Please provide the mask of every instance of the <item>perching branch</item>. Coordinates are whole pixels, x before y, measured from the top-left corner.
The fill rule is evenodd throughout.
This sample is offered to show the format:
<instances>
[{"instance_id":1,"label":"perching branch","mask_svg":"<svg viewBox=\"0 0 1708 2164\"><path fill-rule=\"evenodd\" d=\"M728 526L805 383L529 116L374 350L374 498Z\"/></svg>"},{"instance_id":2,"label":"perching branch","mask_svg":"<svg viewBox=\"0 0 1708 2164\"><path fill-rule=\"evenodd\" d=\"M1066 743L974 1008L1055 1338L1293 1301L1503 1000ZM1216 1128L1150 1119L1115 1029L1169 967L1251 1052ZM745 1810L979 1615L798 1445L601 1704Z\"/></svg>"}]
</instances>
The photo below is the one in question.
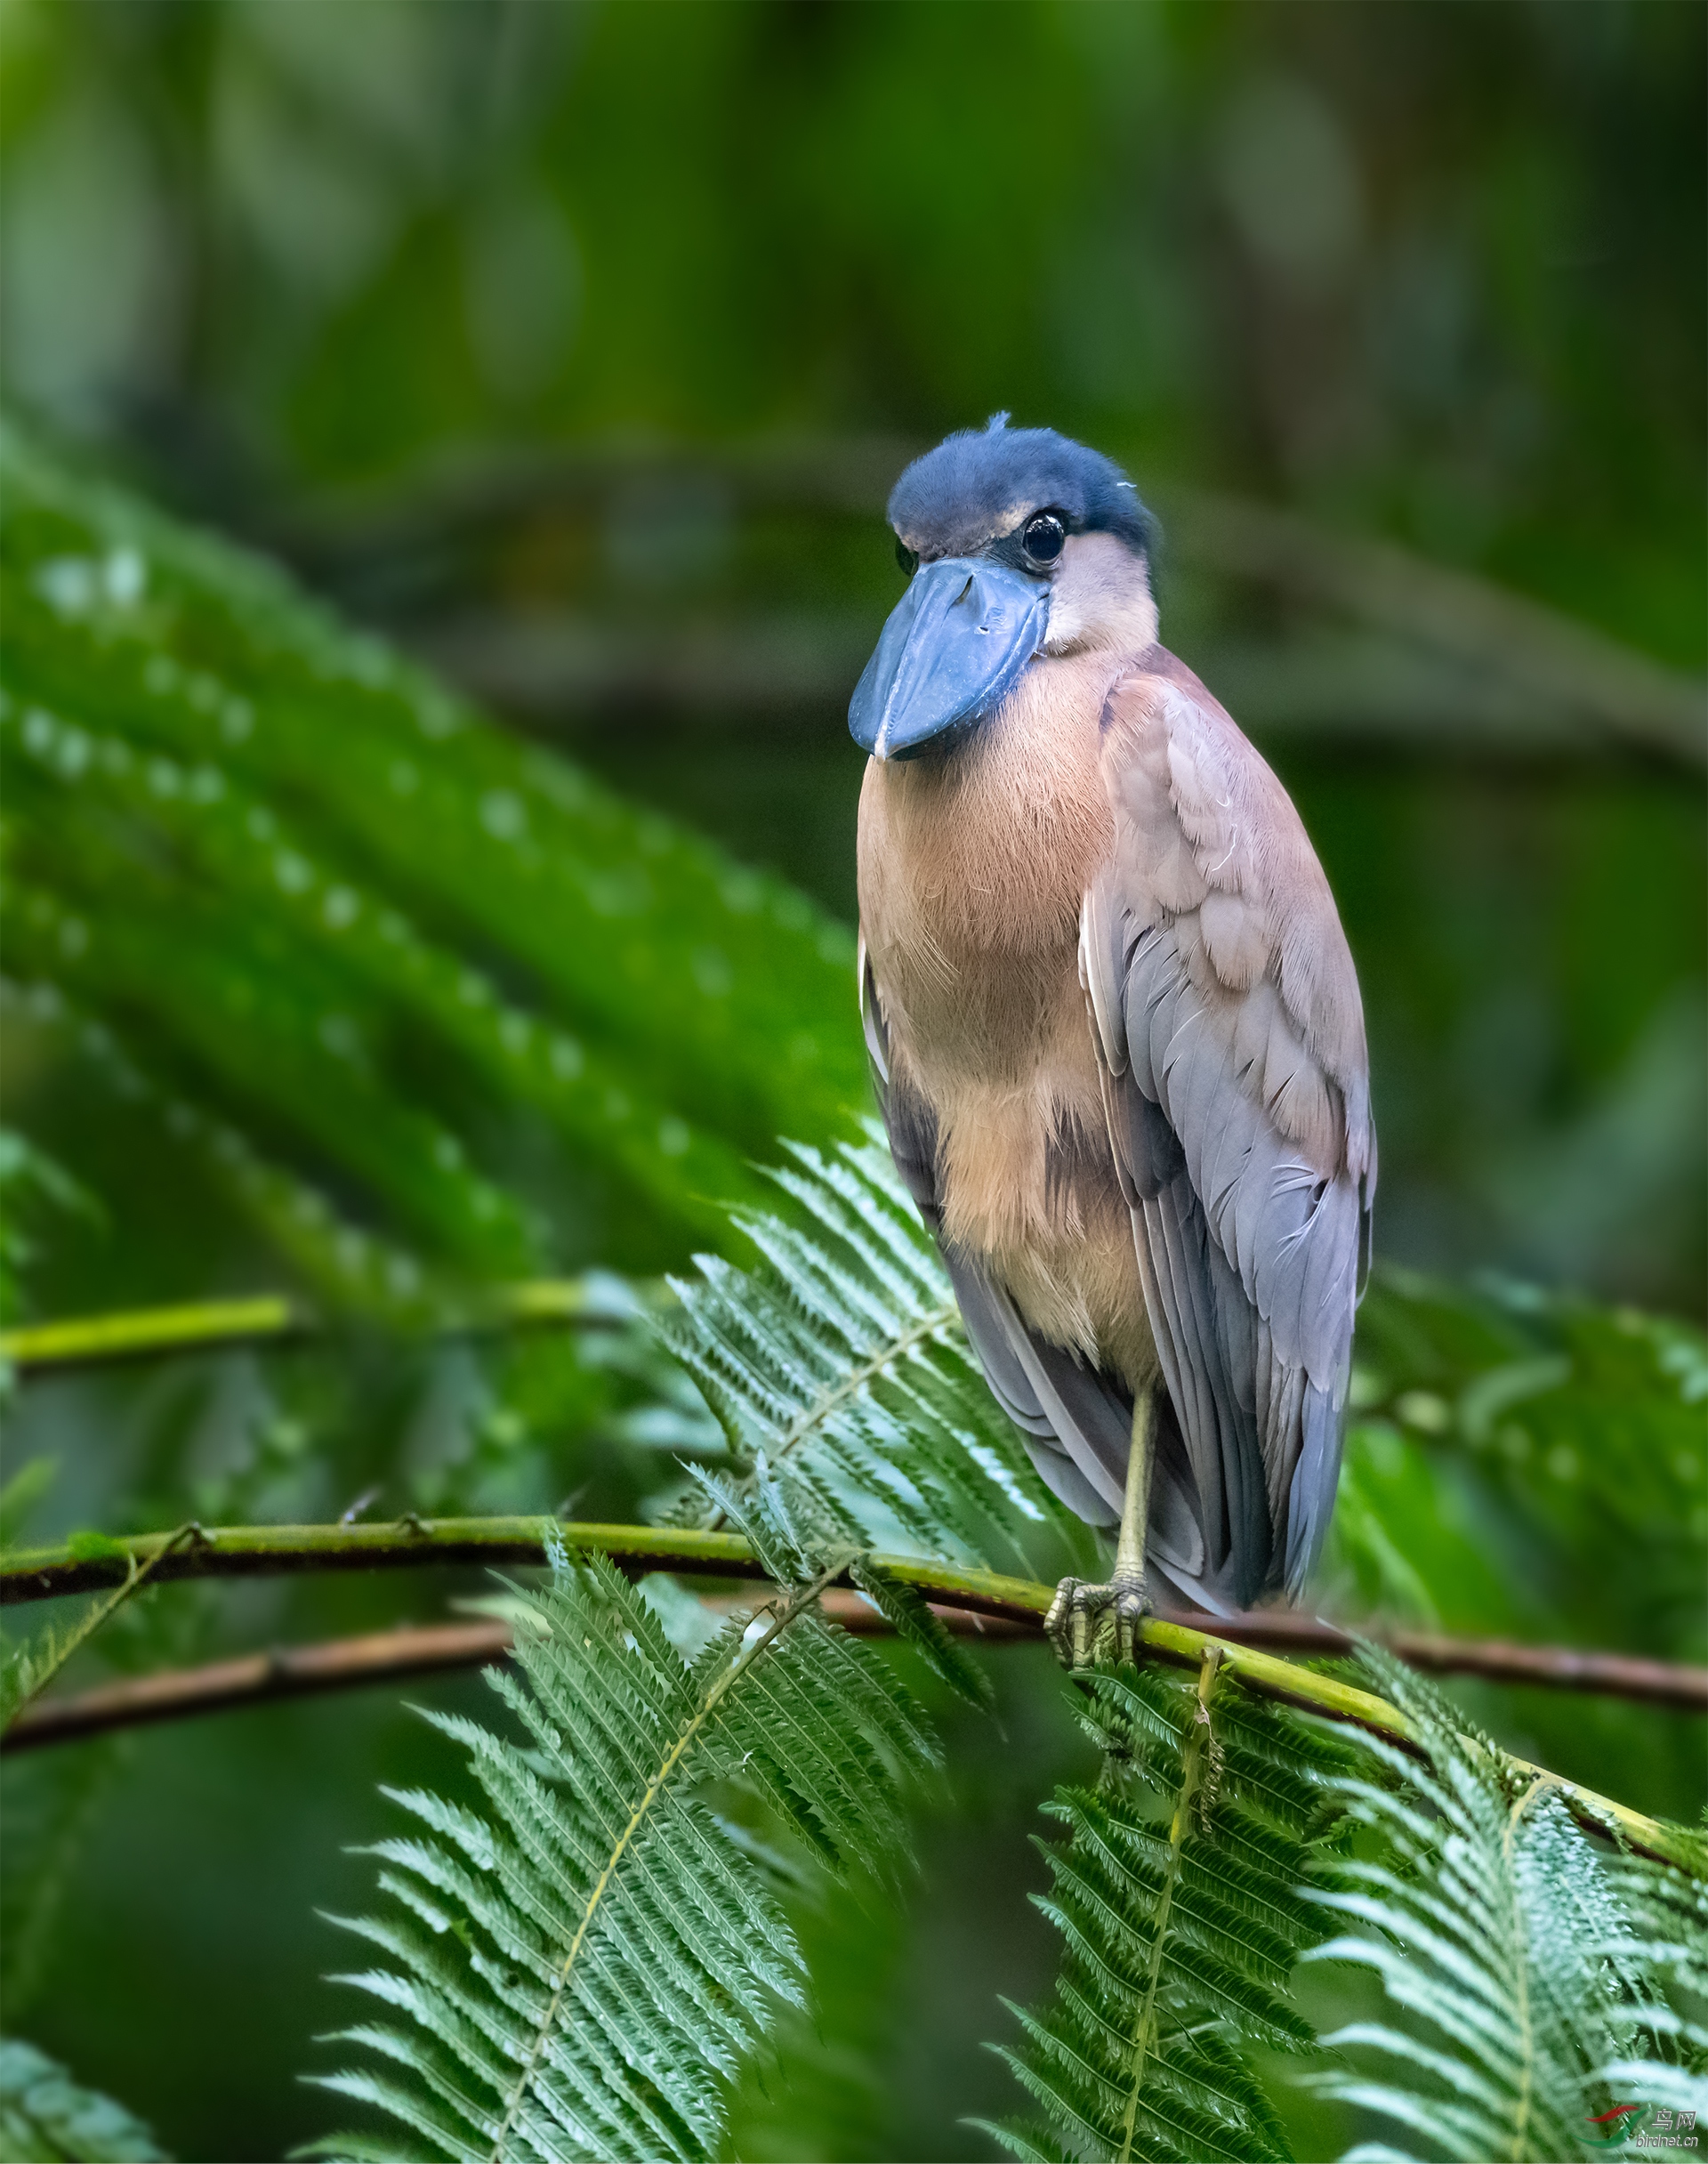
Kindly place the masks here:
<instances>
[{"instance_id":1,"label":"perching branch","mask_svg":"<svg viewBox=\"0 0 1708 2164\"><path fill-rule=\"evenodd\" d=\"M548 1560L548 1543L604 1554L632 1576L663 1570L694 1576L761 1578L766 1574L745 1539L728 1533L621 1525L560 1523L541 1517L424 1521L413 1516L397 1524L227 1528L116 1539L90 1536L62 1547L13 1552L0 1567L0 1604L30 1602L118 1585L146 1562L154 1579L269 1576L297 1571L411 1567L430 1563L541 1564ZM1152 1615L1140 1628L1150 1658L1196 1671L1210 1646L1219 1647L1223 1669L1260 1696L1376 1733L1407 1749L1416 1744L1405 1714L1370 1692L1172 1619ZM881 1555L872 1560L936 1604L1040 1627L1054 1589L1035 1582L915 1557ZM1562 1781L1559 1793L1582 1824L1695 1873L1701 1866L1676 1830L1610 1799Z\"/></svg>"},{"instance_id":2,"label":"perching branch","mask_svg":"<svg viewBox=\"0 0 1708 2164\"><path fill-rule=\"evenodd\" d=\"M547 1534L570 1547L606 1552L624 1570L689 1571L697 1575L752 1577L758 1571L747 1543L738 1536L630 1525L560 1524L539 1516L423 1519L412 1514L396 1522L193 1529L181 1546L159 1561L156 1582L459 1564L536 1565L544 1562ZM145 1561L173 1536L146 1534L118 1539L88 1533L58 1547L10 1550L0 1562L0 1606L96 1591L124 1581L133 1556ZM1024 1581L991 1579L992 1585L1024 1586Z\"/></svg>"}]
</instances>

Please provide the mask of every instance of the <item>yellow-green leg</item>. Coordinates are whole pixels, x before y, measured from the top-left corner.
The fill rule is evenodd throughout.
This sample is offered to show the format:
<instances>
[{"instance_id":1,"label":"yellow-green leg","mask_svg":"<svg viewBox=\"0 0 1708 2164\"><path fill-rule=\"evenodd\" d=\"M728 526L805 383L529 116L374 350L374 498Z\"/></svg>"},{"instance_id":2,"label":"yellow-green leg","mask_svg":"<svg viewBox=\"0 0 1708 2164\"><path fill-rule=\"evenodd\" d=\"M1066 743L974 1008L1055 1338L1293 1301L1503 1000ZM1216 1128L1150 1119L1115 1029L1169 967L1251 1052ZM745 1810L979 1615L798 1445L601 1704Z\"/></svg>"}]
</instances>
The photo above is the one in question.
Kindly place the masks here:
<instances>
[{"instance_id":1,"label":"yellow-green leg","mask_svg":"<svg viewBox=\"0 0 1708 2164\"><path fill-rule=\"evenodd\" d=\"M1071 1670L1100 1662L1134 1659L1140 1622L1150 1608L1146 1579L1146 1555L1153 1456L1156 1400L1154 1389L1140 1391L1135 1401L1128 1467L1113 1579L1105 1584L1063 1578L1045 1620L1045 1630L1064 1665Z\"/></svg>"}]
</instances>

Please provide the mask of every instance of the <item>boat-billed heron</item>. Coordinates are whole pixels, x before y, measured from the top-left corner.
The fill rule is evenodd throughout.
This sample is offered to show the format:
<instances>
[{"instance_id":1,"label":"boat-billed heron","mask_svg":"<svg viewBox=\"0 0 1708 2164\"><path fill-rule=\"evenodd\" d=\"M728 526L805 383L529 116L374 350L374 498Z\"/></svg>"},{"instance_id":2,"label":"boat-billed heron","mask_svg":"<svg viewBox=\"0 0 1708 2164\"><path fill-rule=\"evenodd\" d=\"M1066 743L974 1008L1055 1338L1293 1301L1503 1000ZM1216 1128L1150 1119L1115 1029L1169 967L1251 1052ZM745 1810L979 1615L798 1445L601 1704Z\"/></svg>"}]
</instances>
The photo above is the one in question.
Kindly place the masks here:
<instances>
[{"instance_id":1,"label":"boat-billed heron","mask_svg":"<svg viewBox=\"0 0 1708 2164\"><path fill-rule=\"evenodd\" d=\"M896 1166L939 1242L976 1356L1048 1485L1085 1521L1120 1527L1113 1584L1063 1580L1047 1626L1064 1659L1129 1656L1155 1579L1213 1612L1301 1585L1320 1546L1335 1498L1354 1313L1367 1259L1376 1158L1359 988L1331 891L1293 803L1265 763L1198 679L1157 642L1150 516L1113 462L1046 429L1010 429L1001 415L983 432L954 435L905 472L888 505L906 586L853 694L850 727L869 755L859 809L860 995L875 1085Z\"/></svg>"}]
</instances>

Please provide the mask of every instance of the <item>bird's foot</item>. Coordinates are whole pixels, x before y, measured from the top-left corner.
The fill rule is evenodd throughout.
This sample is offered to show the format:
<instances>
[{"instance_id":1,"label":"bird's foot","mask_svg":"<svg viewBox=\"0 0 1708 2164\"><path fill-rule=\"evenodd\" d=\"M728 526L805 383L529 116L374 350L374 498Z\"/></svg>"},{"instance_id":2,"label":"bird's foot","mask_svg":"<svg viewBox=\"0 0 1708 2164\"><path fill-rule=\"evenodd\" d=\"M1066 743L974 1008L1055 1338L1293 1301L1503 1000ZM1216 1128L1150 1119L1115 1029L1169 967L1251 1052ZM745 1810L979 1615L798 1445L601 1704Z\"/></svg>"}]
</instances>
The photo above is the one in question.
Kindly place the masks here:
<instances>
[{"instance_id":1,"label":"bird's foot","mask_svg":"<svg viewBox=\"0 0 1708 2164\"><path fill-rule=\"evenodd\" d=\"M1141 1620L1152 1609L1144 1576L1120 1575L1103 1584L1067 1577L1060 1581L1043 1627L1061 1662L1070 1672L1092 1666L1137 1661Z\"/></svg>"}]
</instances>

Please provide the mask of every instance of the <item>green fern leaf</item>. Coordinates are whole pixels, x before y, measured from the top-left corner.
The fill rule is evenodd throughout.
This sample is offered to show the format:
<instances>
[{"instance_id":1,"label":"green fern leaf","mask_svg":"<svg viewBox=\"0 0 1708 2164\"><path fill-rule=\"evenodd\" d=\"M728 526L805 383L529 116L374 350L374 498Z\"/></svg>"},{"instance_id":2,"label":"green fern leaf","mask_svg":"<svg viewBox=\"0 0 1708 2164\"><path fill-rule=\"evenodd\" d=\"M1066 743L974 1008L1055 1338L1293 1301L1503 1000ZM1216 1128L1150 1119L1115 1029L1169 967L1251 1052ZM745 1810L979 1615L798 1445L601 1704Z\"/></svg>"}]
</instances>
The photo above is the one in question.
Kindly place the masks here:
<instances>
[{"instance_id":1,"label":"green fern leaf","mask_svg":"<svg viewBox=\"0 0 1708 2164\"><path fill-rule=\"evenodd\" d=\"M1069 1831L1066 1844L1044 1849L1053 1885L1038 1904L1065 1941L1053 2004L1041 2015L1019 2011L1026 2047L1001 2053L1043 2112L1043 2122L987 2128L1014 2157L1284 2160L1289 2153L1280 2120L1246 2055L1256 2043L1294 2053L1309 2049L1314 2034L1286 1998L1299 1952L1324 1934L1299 1886L1322 1866L1328 1825L1324 1781L1346 1761L1342 1748L1222 1683L1209 1661L1196 1691L1149 1669L1085 1676L1085 1724L1105 1756L1098 1788L1060 1789L1048 1809Z\"/></svg>"},{"instance_id":2,"label":"green fern leaf","mask_svg":"<svg viewBox=\"0 0 1708 2164\"><path fill-rule=\"evenodd\" d=\"M34 2047L15 2039L0 2039L0 2152L12 2164L60 2164L60 2160L76 2159L89 2164L159 2164L168 2156L142 2121L112 2099L77 2084L63 2068Z\"/></svg>"},{"instance_id":3,"label":"green fern leaf","mask_svg":"<svg viewBox=\"0 0 1708 2164\"><path fill-rule=\"evenodd\" d=\"M891 1871L906 1848L897 1773L933 1757L933 1745L883 1662L822 1618L816 1595L842 1561L794 1581L769 1607L730 1622L690 1666L672 1646L654 1610L601 1559L557 1568L549 1589L518 1598L520 1681L500 1670L488 1675L528 1739L521 1746L469 1719L429 1716L465 1749L486 1804L479 1814L419 1793L393 1795L418 1830L375 1849L394 1913L346 1923L381 1954L381 1966L343 1980L378 2000L393 2017L342 2032L383 2063L320 2078L326 2086L391 2115L435 2159L705 2158L717 2150L729 2083L786 2006L804 2004L805 1973L793 1933L748 1844L737 1842L708 1803L708 1789L733 1785L760 1797L830 1869ZM778 1564L805 1564L790 1530L761 1496L749 1508ZM381 2154L371 2144L339 2140L338 2155Z\"/></svg>"},{"instance_id":4,"label":"green fern leaf","mask_svg":"<svg viewBox=\"0 0 1708 2164\"><path fill-rule=\"evenodd\" d=\"M994 1708L995 1694L986 1672L964 1652L918 1592L866 1556L850 1564L850 1579L891 1626L898 1638L919 1652L934 1672L971 1704L987 1712Z\"/></svg>"},{"instance_id":5,"label":"green fern leaf","mask_svg":"<svg viewBox=\"0 0 1708 2164\"><path fill-rule=\"evenodd\" d=\"M337 1208L326 1192L260 1150L239 1127L147 1066L109 1021L83 1009L54 983L21 984L0 981L0 1024L22 1021L99 1079L112 1102L145 1110L174 1142L189 1151L208 1181L334 1312L369 1314L397 1321L423 1321L441 1309L454 1288L434 1285L432 1272L417 1250L359 1225Z\"/></svg>"},{"instance_id":6,"label":"green fern leaf","mask_svg":"<svg viewBox=\"0 0 1708 2164\"><path fill-rule=\"evenodd\" d=\"M1362 1966L1378 1977L1398 2019L1355 2023L1324 2040L1330 2047L1371 2054L1386 2072L1331 2073L1315 2078L1325 2095L1389 2120L1446 2158L1558 2159L1583 2155L1594 2144L1597 2116L1616 2103L1650 2101L1708 2109L1708 2087L1686 2064L1695 2031L1667 1998L1703 1980L1701 1889L1656 1866L1603 1863L1564 1808L1555 1778L1517 1765L1398 1661L1370 1649L1363 1657L1375 1685L1408 1714L1422 1761L1368 1739L1377 1772L1340 1776L1332 1784L1350 1817L1379 1837L1380 1852L1345 1861L1342 1885L1316 1894L1325 1909L1364 1927L1313 1949L1310 1958ZM1392 2157L1401 2152L1371 2146L1358 2154Z\"/></svg>"},{"instance_id":7,"label":"green fern leaf","mask_svg":"<svg viewBox=\"0 0 1708 2164\"><path fill-rule=\"evenodd\" d=\"M8 623L0 707L9 775L9 965L36 986L70 994L173 1091L316 1184L356 1190L356 1215L463 1272L509 1274L538 1251L542 1228L511 1184L518 1118L553 1144L557 1238L586 1240L584 1220L608 1212L624 1254L652 1266L723 1221L705 1198L753 1191L745 1159L785 1123L832 1132L866 1090L848 981L852 941L793 891L737 868L664 820L632 811L556 756L517 743L373 640L355 635L257 561L74 474L11 428L0 432L0 598Z\"/></svg>"},{"instance_id":8,"label":"green fern leaf","mask_svg":"<svg viewBox=\"0 0 1708 2164\"><path fill-rule=\"evenodd\" d=\"M704 1395L727 1438L734 1488L751 1491L761 1464L819 1543L934 1555L1056 1575L1092 1553L1089 1536L1037 1480L1015 1431L995 1405L966 1345L947 1278L923 1227L897 1182L887 1151L876 1137L826 1153L790 1144L790 1162L771 1175L805 1223L739 1209L734 1219L764 1258L761 1269L745 1272L717 1257L699 1256L697 1280L672 1282L681 1305L660 1324L667 1343ZM685 1523L717 1523L721 1512L716 1499L700 1490L685 1497L675 1515Z\"/></svg>"}]
</instances>

